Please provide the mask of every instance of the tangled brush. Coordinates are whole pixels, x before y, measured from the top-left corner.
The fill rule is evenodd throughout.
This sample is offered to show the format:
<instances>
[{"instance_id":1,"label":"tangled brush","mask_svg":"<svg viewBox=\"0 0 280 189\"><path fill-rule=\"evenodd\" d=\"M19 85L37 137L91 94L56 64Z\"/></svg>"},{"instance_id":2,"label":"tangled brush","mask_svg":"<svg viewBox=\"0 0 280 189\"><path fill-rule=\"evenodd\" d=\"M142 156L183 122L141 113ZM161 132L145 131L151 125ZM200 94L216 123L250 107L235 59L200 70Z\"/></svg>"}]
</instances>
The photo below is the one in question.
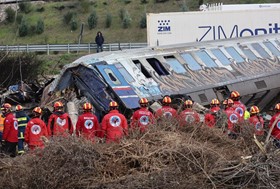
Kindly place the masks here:
<instances>
[{"instance_id":1,"label":"tangled brush","mask_svg":"<svg viewBox=\"0 0 280 189\"><path fill-rule=\"evenodd\" d=\"M37 150L15 158L1 158L0 163L0 177L1 185L5 188L119 188L239 188L254 188L258 187L275 188L280 188L280 159L279 152L271 146L265 153L261 152L253 140L252 130L248 127L244 126L240 135L237 140L230 139L218 128L209 128L203 125L194 125L186 127L180 127L174 122L166 122L151 126L145 134L135 131L119 143L105 144L98 141L94 144L86 140L74 137L60 138L52 138L44 150Z\"/></svg>"}]
</instances>

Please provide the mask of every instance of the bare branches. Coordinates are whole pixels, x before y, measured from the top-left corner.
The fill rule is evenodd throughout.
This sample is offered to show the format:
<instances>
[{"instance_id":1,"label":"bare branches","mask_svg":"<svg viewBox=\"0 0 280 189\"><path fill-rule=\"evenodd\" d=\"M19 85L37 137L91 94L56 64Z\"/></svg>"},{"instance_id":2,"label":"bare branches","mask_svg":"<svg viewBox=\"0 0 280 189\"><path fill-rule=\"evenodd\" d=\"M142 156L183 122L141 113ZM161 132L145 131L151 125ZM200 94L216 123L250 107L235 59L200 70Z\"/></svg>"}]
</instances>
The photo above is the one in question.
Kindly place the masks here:
<instances>
[{"instance_id":1,"label":"bare branches","mask_svg":"<svg viewBox=\"0 0 280 189\"><path fill-rule=\"evenodd\" d=\"M0 181L3 187L11 188L11 182L13 188L129 188L241 188L263 188L280 188L280 157L279 152L272 148L268 148L266 153L262 153L254 141L250 128L243 127L238 139L234 140L229 139L220 129L213 129L198 125L186 127L180 127L174 123L165 122L164 124L151 126L145 134L136 131L119 143L106 144L100 143L93 143L76 137L60 138L53 138L46 144L46 148L42 151L38 150L14 159L4 158L0 160ZM21 179L15 182L16 178Z\"/></svg>"}]
</instances>

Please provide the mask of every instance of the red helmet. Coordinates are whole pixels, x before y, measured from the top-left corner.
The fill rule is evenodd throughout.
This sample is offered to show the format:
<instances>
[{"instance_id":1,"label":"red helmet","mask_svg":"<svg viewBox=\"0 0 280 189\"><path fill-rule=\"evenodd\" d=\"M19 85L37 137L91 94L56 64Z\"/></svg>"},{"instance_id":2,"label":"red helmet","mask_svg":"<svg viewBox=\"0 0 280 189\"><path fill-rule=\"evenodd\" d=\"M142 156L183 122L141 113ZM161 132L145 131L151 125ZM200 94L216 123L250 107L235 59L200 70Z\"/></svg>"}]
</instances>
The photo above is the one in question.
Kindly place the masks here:
<instances>
[{"instance_id":1,"label":"red helmet","mask_svg":"<svg viewBox=\"0 0 280 189\"><path fill-rule=\"evenodd\" d=\"M280 111L280 103L277 103L275 106L275 110Z\"/></svg>"},{"instance_id":2,"label":"red helmet","mask_svg":"<svg viewBox=\"0 0 280 189\"><path fill-rule=\"evenodd\" d=\"M112 102L111 101L109 105L110 109L112 106L113 108L118 107L118 103L114 101L113 101Z\"/></svg>"},{"instance_id":3,"label":"red helmet","mask_svg":"<svg viewBox=\"0 0 280 189\"><path fill-rule=\"evenodd\" d=\"M62 102L58 101L54 103L54 108L56 109L64 107L63 106Z\"/></svg>"},{"instance_id":4,"label":"red helmet","mask_svg":"<svg viewBox=\"0 0 280 189\"><path fill-rule=\"evenodd\" d=\"M139 100L139 104L148 104L149 103L147 99L146 98L142 98Z\"/></svg>"},{"instance_id":5,"label":"red helmet","mask_svg":"<svg viewBox=\"0 0 280 189\"><path fill-rule=\"evenodd\" d=\"M165 96L162 101L163 104L170 104L172 101L170 97L169 96Z\"/></svg>"},{"instance_id":6,"label":"red helmet","mask_svg":"<svg viewBox=\"0 0 280 189\"><path fill-rule=\"evenodd\" d=\"M256 106L252 106L250 109L250 113L252 114L256 114L260 112L258 107Z\"/></svg>"},{"instance_id":7,"label":"red helmet","mask_svg":"<svg viewBox=\"0 0 280 189\"><path fill-rule=\"evenodd\" d=\"M1 108L1 110L6 110L4 111L11 110L11 106L12 108L11 104L7 103L4 103Z\"/></svg>"},{"instance_id":8,"label":"red helmet","mask_svg":"<svg viewBox=\"0 0 280 189\"><path fill-rule=\"evenodd\" d=\"M228 103L228 99L226 99L223 101L223 105L227 105Z\"/></svg>"},{"instance_id":9,"label":"red helmet","mask_svg":"<svg viewBox=\"0 0 280 189\"><path fill-rule=\"evenodd\" d=\"M92 107L91 103L84 103L83 108L83 110L91 110L92 108Z\"/></svg>"},{"instance_id":10,"label":"red helmet","mask_svg":"<svg viewBox=\"0 0 280 189\"><path fill-rule=\"evenodd\" d=\"M23 109L24 108L20 105L17 105L16 107L16 111L19 111Z\"/></svg>"},{"instance_id":11,"label":"red helmet","mask_svg":"<svg viewBox=\"0 0 280 189\"><path fill-rule=\"evenodd\" d=\"M139 101L139 103L141 107L145 107L148 106L149 101L145 98L141 98Z\"/></svg>"},{"instance_id":12,"label":"red helmet","mask_svg":"<svg viewBox=\"0 0 280 189\"><path fill-rule=\"evenodd\" d=\"M42 114L42 109L39 107L35 107L33 110L33 112L38 114Z\"/></svg>"},{"instance_id":13,"label":"red helmet","mask_svg":"<svg viewBox=\"0 0 280 189\"><path fill-rule=\"evenodd\" d=\"M192 100L186 100L184 104L186 107L192 107L193 103Z\"/></svg>"},{"instance_id":14,"label":"red helmet","mask_svg":"<svg viewBox=\"0 0 280 189\"><path fill-rule=\"evenodd\" d=\"M230 98L239 98L240 96L239 92L237 91L232 91L230 95Z\"/></svg>"},{"instance_id":15,"label":"red helmet","mask_svg":"<svg viewBox=\"0 0 280 189\"><path fill-rule=\"evenodd\" d=\"M210 104L213 105L219 105L220 103L218 99L212 99Z\"/></svg>"}]
</instances>

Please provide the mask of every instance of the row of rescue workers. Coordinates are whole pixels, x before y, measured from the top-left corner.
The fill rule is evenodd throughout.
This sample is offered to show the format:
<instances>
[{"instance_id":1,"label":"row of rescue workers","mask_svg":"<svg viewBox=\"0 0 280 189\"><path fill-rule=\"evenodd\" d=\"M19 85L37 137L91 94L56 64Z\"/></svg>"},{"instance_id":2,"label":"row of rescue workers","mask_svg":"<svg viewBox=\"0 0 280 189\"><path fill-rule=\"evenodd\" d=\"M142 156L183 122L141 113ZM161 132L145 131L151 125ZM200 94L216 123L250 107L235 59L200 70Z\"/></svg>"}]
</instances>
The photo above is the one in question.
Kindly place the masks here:
<instances>
[{"instance_id":1,"label":"row of rescue workers","mask_svg":"<svg viewBox=\"0 0 280 189\"><path fill-rule=\"evenodd\" d=\"M47 138L59 135L65 136L70 134L85 138L94 142L95 137L105 138L106 143L117 142L128 135L128 130L137 130L144 134L148 129L150 125L156 123L160 127L160 121L168 119L176 119L181 127L194 124L198 125L203 122L209 127L221 127L217 121L223 117L226 119L226 127L224 131L231 138L236 139L240 131L237 126L245 121L254 127L256 135L264 135L265 130L264 125L264 121L257 106L252 106L248 112L245 106L240 100L240 94L236 91L232 91L230 98L223 101L223 108L220 107L220 103L218 99L213 99L210 104L210 110L206 112L202 121L199 113L193 109L193 100L186 100L183 106L183 110L179 112L171 106L172 100L169 96L165 96L162 100L162 107L153 113L149 109L149 101L145 98L139 99L140 109L134 112L131 118L129 128L127 118L118 111L118 103L114 101L110 102L109 107L109 112L105 115L100 124L93 110L92 104L88 103L83 103L83 113L78 118L75 131L71 120L68 114L64 112L64 107L61 101L54 102L54 110L48 120L47 124L40 118L42 114L42 110L39 106L33 109L33 115L31 119L25 113L21 105L17 105L14 114L12 111L12 106L8 103L4 103L1 109L2 111L0 131L1 143L2 144L1 151L15 158L17 153L20 154L24 153L25 143L28 145L28 149L32 150L36 148L44 148L43 136ZM270 121L268 127L272 129L271 135L276 147L280 149L280 103L275 105L275 114Z\"/></svg>"}]
</instances>

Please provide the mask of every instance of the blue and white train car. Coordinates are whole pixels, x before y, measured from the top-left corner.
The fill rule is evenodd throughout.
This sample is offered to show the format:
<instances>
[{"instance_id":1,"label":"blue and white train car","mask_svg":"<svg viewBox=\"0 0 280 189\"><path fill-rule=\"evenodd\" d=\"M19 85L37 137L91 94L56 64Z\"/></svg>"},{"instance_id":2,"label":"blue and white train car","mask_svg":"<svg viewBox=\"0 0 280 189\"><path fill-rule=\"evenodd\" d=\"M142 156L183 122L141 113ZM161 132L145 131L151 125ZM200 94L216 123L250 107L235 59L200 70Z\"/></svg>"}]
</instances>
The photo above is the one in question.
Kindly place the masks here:
<instances>
[{"instance_id":1,"label":"blue and white train car","mask_svg":"<svg viewBox=\"0 0 280 189\"><path fill-rule=\"evenodd\" d=\"M158 100L167 95L174 97L190 98L195 101L205 106L209 105L210 99L216 98L222 100L228 97L231 91L236 90L241 94L241 101L248 106L255 105L259 106L261 110L267 110L280 100L280 34L266 35L213 41L199 42L168 46L151 47L129 50L110 52L105 52L83 56L72 63L65 66L58 77L45 89L49 96L43 96L42 102L43 106L53 101L57 98L62 97L69 102L73 96L78 98L85 97L93 104L97 112L101 115L107 111L109 102L112 99L116 100L127 114L138 107L138 99L144 96L150 100Z\"/></svg>"}]
</instances>

